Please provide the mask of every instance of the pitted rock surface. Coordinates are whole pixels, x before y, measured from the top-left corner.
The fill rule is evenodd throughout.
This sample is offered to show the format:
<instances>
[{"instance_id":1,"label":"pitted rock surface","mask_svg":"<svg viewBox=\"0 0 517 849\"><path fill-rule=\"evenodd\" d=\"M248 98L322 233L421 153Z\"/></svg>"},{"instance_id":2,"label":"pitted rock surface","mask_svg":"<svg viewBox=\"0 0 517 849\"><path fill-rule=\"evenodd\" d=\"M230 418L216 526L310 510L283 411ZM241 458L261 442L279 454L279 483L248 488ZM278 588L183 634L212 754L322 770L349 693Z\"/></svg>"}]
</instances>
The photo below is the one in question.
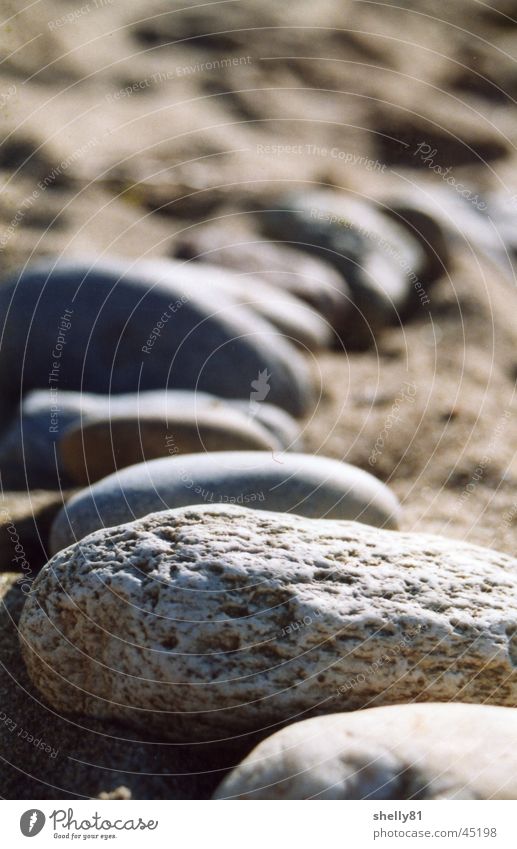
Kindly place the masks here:
<instances>
[{"instance_id":1,"label":"pitted rock surface","mask_svg":"<svg viewBox=\"0 0 517 849\"><path fill-rule=\"evenodd\" d=\"M385 531L350 522L318 520L225 506L203 506L160 512L122 526L99 531L55 556L36 580L20 621L22 647L31 678L56 711L122 720L179 741L223 739L249 732L270 733L276 726L317 714L412 701L465 701L514 706L517 702L517 562L505 554L439 537Z\"/></svg>"}]
</instances>

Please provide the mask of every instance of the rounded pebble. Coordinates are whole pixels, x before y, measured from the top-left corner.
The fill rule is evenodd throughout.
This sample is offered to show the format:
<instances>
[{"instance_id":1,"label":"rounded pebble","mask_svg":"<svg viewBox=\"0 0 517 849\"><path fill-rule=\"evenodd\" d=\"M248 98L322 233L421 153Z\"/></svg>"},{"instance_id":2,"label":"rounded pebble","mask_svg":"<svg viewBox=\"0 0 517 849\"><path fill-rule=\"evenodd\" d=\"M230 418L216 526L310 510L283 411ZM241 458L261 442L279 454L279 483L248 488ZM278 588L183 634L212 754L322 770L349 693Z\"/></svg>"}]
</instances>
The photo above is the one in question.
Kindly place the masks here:
<instances>
[{"instance_id":1,"label":"rounded pebble","mask_svg":"<svg viewBox=\"0 0 517 849\"><path fill-rule=\"evenodd\" d=\"M101 479L120 469L160 457L201 452L245 450L282 450L282 444L267 429L242 413L227 406L201 408L198 412L179 412L166 418L145 414L138 416L123 416L101 419L84 425L80 424L67 429L59 443L59 453L65 473L75 484L83 486Z\"/></svg>"},{"instance_id":2,"label":"rounded pebble","mask_svg":"<svg viewBox=\"0 0 517 849\"><path fill-rule=\"evenodd\" d=\"M220 785L213 798L264 799L420 800L425 799L515 799L517 795L517 778L513 758L507 757L517 736L517 711L513 708L479 705L433 703L390 706L313 718L288 726L259 744L250 754Z\"/></svg>"},{"instance_id":3,"label":"rounded pebble","mask_svg":"<svg viewBox=\"0 0 517 849\"><path fill-rule=\"evenodd\" d=\"M269 403L227 399L221 399L207 393L184 390L154 390L110 396L62 391L56 400L46 390L35 390L25 395L18 414L0 438L0 465L4 488L14 490L68 488L78 482L75 473L71 474L61 459L61 442L67 441L69 431L80 426L86 427L100 420L105 422L127 418L137 420L143 417L158 419L165 422L183 417L188 419L213 414L224 415L228 422L236 410L239 422L245 417L247 422L241 426L255 434L255 441L246 447L279 448L299 451L303 446L299 424L285 411ZM258 436L258 429L266 430L270 435ZM81 463L79 457L71 462Z\"/></svg>"},{"instance_id":4,"label":"rounded pebble","mask_svg":"<svg viewBox=\"0 0 517 849\"><path fill-rule=\"evenodd\" d=\"M0 311L3 339L0 355L0 393L6 403L18 404L21 392L44 387L54 393L70 390L109 394L168 388L207 390L222 397L249 399L253 383L262 372L270 375L267 400L298 416L308 412L312 398L312 380L305 360L275 327L247 308L238 305L215 286L215 277L231 273L173 262L134 262L113 259L99 261L63 260L37 263L4 281L0 291Z\"/></svg>"},{"instance_id":5,"label":"rounded pebble","mask_svg":"<svg viewBox=\"0 0 517 849\"><path fill-rule=\"evenodd\" d=\"M56 552L102 527L117 525L159 510L197 504L239 504L262 510L289 512L315 518L348 519L386 527L398 527L400 509L397 499L390 489L372 475L358 468L330 458L297 453L232 451L172 456L125 468L78 493L67 502L54 522L50 543L52 552Z\"/></svg>"}]
</instances>

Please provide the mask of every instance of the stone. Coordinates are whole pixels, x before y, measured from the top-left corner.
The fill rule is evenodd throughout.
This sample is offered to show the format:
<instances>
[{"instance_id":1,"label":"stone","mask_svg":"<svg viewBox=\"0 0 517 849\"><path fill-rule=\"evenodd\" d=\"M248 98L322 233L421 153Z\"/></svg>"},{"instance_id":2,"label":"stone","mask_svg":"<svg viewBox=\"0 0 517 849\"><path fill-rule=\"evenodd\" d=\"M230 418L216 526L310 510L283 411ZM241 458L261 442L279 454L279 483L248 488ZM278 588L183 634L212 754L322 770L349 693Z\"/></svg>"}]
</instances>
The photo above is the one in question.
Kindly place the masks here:
<instances>
[{"instance_id":1,"label":"stone","mask_svg":"<svg viewBox=\"0 0 517 849\"><path fill-rule=\"evenodd\" d=\"M339 334L344 327L350 308L350 292L342 275L334 269L330 263L286 243L267 240L246 223L234 219L211 222L195 228L187 236L175 241L172 249L174 256L184 259L212 263L233 269L244 275L257 275L276 289L277 293L283 291L289 293L313 307Z\"/></svg>"},{"instance_id":2,"label":"stone","mask_svg":"<svg viewBox=\"0 0 517 849\"><path fill-rule=\"evenodd\" d=\"M54 557L36 579L20 622L21 645L30 678L56 712L122 721L177 742L228 741L248 734L263 735L302 717L414 701L460 701L515 706L517 698L517 560L506 555L454 540L421 534L387 531L347 521L315 520L224 505L206 505L156 513L127 524L97 531Z\"/></svg>"},{"instance_id":3,"label":"stone","mask_svg":"<svg viewBox=\"0 0 517 849\"><path fill-rule=\"evenodd\" d=\"M59 453L65 473L75 484L84 486L101 479L120 469L168 455L240 450L282 450L282 444L267 429L242 413L225 405L213 408L208 406L199 410L179 412L166 418L146 413L139 416L122 416L102 419L83 425L79 424L67 429L59 443Z\"/></svg>"},{"instance_id":4,"label":"stone","mask_svg":"<svg viewBox=\"0 0 517 849\"><path fill-rule=\"evenodd\" d=\"M280 290L256 274L238 274L228 269L222 269L218 265L206 263L198 265L189 261L180 267L186 267L189 272L195 274L195 269L200 268L207 281L210 273L210 292L222 292L223 298L256 314L278 329L288 340L310 351L315 351L329 346L333 337L331 325L314 309L289 292ZM171 265L174 270L177 264L169 260L160 259L144 263L147 268L159 274L170 273Z\"/></svg>"},{"instance_id":5,"label":"stone","mask_svg":"<svg viewBox=\"0 0 517 849\"><path fill-rule=\"evenodd\" d=\"M216 286L236 303L251 309L279 329L289 342L293 342L308 351L317 351L331 346L333 338L332 327L324 318L298 298L285 291L278 291L275 286L263 281L257 276L228 275L222 276ZM203 263L203 268L210 267Z\"/></svg>"},{"instance_id":6,"label":"stone","mask_svg":"<svg viewBox=\"0 0 517 849\"><path fill-rule=\"evenodd\" d=\"M508 756L517 738L517 712L514 708L480 705L430 703L389 706L312 718L292 724L263 741L220 785L214 798L263 799L394 799L399 800L450 799L517 799L517 780L514 759Z\"/></svg>"},{"instance_id":7,"label":"stone","mask_svg":"<svg viewBox=\"0 0 517 849\"><path fill-rule=\"evenodd\" d=\"M452 263L450 238L443 220L443 212L438 216L435 211L431 212L428 192L412 187L392 191L382 197L381 201L383 213L394 219L400 227L404 227L408 229L412 237L418 240L424 255L424 262L419 276L422 283L427 286L433 283L448 272ZM413 282L411 299L416 307L421 300L417 287Z\"/></svg>"},{"instance_id":8,"label":"stone","mask_svg":"<svg viewBox=\"0 0 517 849\"><path fill-rule=\"evenodd\" d=\"M109 409L109 396L95 396L88 393L62 392L52 397L46 389L28 392L20 405L18 412L0 436L0 468L4 488L9 490L56 489L72 486L72 480L65 475L57 453L57 444L65 429L79 420L88 421L100 411L105 412Z\"/></svg>"},{"instance_id":9,"label":"stone","mask_svg":"<svg viewBox=\"0 0 517 849\"><path fill-rule=\"evenodd\" d=\"M7 799L54 799L120 797L121 785L127 787L133 799L191 799L210 798L225 771L236 766L249 751L249 745L239 753L208 745L172 745L151 735L123 729L114 722L104 722L91 718L72 719L58 714L48 707L30 681L21 656L18 623L28 591L19 572L0 574L0 747L2 754L2 798Z\"/></svg>"},{"instance_id":10,"label":"stone","mask_svg":"<svg viewBox=\"0 0 517 849\"><path fill-rule=\"evenodd\" d=\"M403 188L385 195L384 201L396 217L410 225L428 244L427 261L434 259L436 273L441 275L451 267L453 247L456 255L464 249L479 261L487 260L513 287L515 274L512 262L512 241L508 241L512 226L511 219L512 199L506 198L505 212L492 193L468 192L459 182L456 187L445 184L426 184L424 188ZM467 191L467 196L460 192L460 187Z\"/></svg>"},{"instance_id":11,"label":"stone","mask_svg":"<svg viewBox=\"0 0 517 849\"><path fill-rule=\"evenodd\" d=\"M515 227L517 216L517 203L515 195L509 196L507 192L493 191L483 195L482 202L475 210L483 215L485 225L487 230L491 220L493 227L491 236L495 247L499 241L499 251L503 250L501 246L502 241L514 260L517 253L517 239L515 233Z\"/></svg>"},{"instance_id":12,"label":"stone","mask_svg":"<svg viewBox=\"0 0 517 849\"><path fill-rule=\"evenodd\" d=\"M511 195L506 191L490 191L483 195L481 200L474 208L477 214L478 221L472 222L470 216L465 216L468 223L465 228L464 239L476 240L477 234L481 230L481 240L474 242L476 249L481 249L505 276L512 288L515 284L515 274L517 263L517 239L515 234L517 215L517 202L515 194Z\"/></svg>"},{"instance_id":13,"label":"stone","mask_svg":"<svg viewBox=\"0 0 517 849\"><path fill-rule=\"evenodd\" d=\"M239 504L261 510L288 512L315 518L351 519L378 526L398 527L400 505L390 489L372 475L358 468L333 459L305 454L277 452L218 452L165 457L122 469L74 495L64 506L56 518L51 531L51 550L55 552L68 546L100 528L114 526L159 510L197 504ZM171 442L169 449L172 456L175 452L175 445Z\"/></svg>"},{"instance_id":14,"label":"stone","mask_svg":"<svg viewBox=\"0 0 517 849\"><path fill-rule=\"evenodd\" d=\"M273 326L248 309L225 297L216 287L214 270L176 262L158 263L109 259L100 261L52 260L30 266L4 281L0 291L0 310L3 338L0 354L0 393L7 404L17 405L21 392L44 387L55 392L70 390L109 394L168 388L207 390L222 397L250 398L251 384L262 371L271 376L268 400L296 415L307 413L312 399L311 377L304 359Z\"/></svg>"},{"instance_id":15,"label":"stone","mask_svg":"<svg viewBox=\"0 0 517 849\"><path fill-rule=\"evenodd\" d=\"M279 440L281 445L287 450L302 451L304 446L303 434L297 421L284 410L275 405L265 402L230 400L227 403L247 416L251 416L255 421L267 429ZM218 399L214 399L217 404L223 403Z\"/></svg>"},{"instance_id":16,"label":"stone","mask_svg":"<svg viewBox=\"0 0 517 849\"><path fill-rule=\"evenodd\" d=\"M297 242L306 250L332 263L343 275L350 289L353 304L343 336L344 346L362 348L372 345L379 330L388 325L399 323L410 296L410 277L412 273L417 277L425 265L425 255L417 240L395 221L379 212L374 206L343 192L321 191L288 197L279 202L276 208L264 210L261 215L261 223L266 234L274 238Z\"/></svg>"},{"instance_id":17,"label":"stone","mask_svg":"<svg viewBox=\"0 0 517 849\"><path fill-rule=\"evenodd\" d=\"M124 418L155 417L165 421L180 416L192 417L206 411L230 417L236 410L241 420L243 416L252 421L248 428L256 433L259 426L273 435L266 445L300 450L303 446L298 423L285 411L269 403L226 399L220 399L207 393L184 390L156 390L108 396L85 393L61 391L54 397L46 390L34 390L26 394L18 414L0 437L0 467L4 489L16 490L39 489L56 489L72 487L76 480L65 467L61 459L61 442L67 439L68 431L81 424L87 427L93 422Z\"/></svg>"},{"instance_id":18,"label":"stone","mask_svg":"<svg viewBox=\"0 0 517 849\"><path fill-rule=\"evenodd\" d=\"M106 800L122 800L127 801L132 798L131 793L128 787L122 785L109 792L105 791L101 792L98 796L99 799Z\"/></svg>"}]
</instances>

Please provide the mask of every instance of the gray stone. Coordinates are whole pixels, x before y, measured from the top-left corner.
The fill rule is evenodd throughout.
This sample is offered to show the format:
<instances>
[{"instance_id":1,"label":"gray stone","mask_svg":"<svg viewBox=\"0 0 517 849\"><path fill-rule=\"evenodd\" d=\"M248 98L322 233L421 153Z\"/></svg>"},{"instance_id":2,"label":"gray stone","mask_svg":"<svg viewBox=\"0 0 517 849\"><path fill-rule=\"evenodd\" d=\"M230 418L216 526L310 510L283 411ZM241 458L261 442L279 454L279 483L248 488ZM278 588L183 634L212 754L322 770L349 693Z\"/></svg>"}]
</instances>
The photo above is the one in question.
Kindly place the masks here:
<instances>
[{"instance_id":1,"label":"gray stone","mask_svg":"<svg viewBox=\"0 0 517 849\"><path fill-rule=\"evenodd\" d=\"M216 286L238 304L252 309L262 317L278 328L287 339L310 351L316 351L330 346L333 340L332 326L324 318L298 298L285 291L279 291L272 285L256 276L242 276L231 274L221 274ZM211 267L203 264L203 268Z\"/></svg>"},{"instance_id":2,"label":"gray stone","mask_svg":"<svg viewBox=\"0 0 517 849\"><path fill-rule=\"evenodd\" d=\"M258 275L278 291L288 292L317 310L339 334L345 326L350 307L350 292L342 275L334 269L330 263L285 243L265 240L247 224L233 218L229 220L217 221L197 227L181 240L175 242L173 249L176 256L191 260L213 263L239 271L243 275Z\"/></svg>"},{"instance_id":3,"label":"gray stone","mask_svg":"<svg viewBox=\"0 0 517 849\"><path fill-rule=\"evenodd\" d=\"M135 522L97 532L55 556L37 577L20 622L21 644L30 677L55 711L121 720L176 741L229 740L247 733L262 734L309 715L416 701L465 701L515 706L517 696L516 638L517 630L517 562L509 556L446 538L381 530L356 523L314 520L235 507L207 505L151 514Z\"/></svg>"},{"instance_id":4,"label":"gray stone","mask_svg":"<svg viewBox=\"0 0 517 849\"><path fill-rule=\"evenodd\" d=\"M87 424L73 426L66 431L59 443L59 453L66 475L77 485L85 486L101 479L120 469L150 460L169 456L172 450L175 454L243 450L281 450L282 446L269 430L239 411L223 405L217 407L202 407L198 410L178 412L165 418L145 412L137 416L121 416L101 419Z\"/></svg>"},{"instance_id":5,"label":"gray stone","mask_svg":"<svg viewBox=\"0 0 517 849\"><path fill-rule=\"evenodd\" d=\"M453 217L454 225L460 233L464 243L468 243L469 249L484 252L503 274L513 288L515 284L515 279L517 251L516 224L517 217L515 196L505 190L488 192L480 197L476 204L460 197L463 203L462 217L457 216Z\"/></svg>"},{"instance_id":6,"label":"gray stone","mask_svg":"<svg viewBox=\"0 0 517 849\"><path fill-rule=\"evenodd\" d=\"M441 182L425 184L425 189L403 187L386 195L383 200L401 222L406 221L413 229L427 240L427 258L434 263L434 272L441 275L448 270L452 262L452 255L460 249L489 260L513 287L515 278L515 270L512 261L512 199L507 197L504 206L497 202L493 193L483 193L471 192L472 197L465 197L455 188Z\"/></svg>"},{"instance_id":7,"label":"gray stone","mask_svg":"<svg viewBox=\"0 0 517 849\"><path fill-rule=\"evenodd\" d=\"M369 204L343 192L322 191L288 197L279 203L277 208L262 211L261 221L266 233L272 237L297 242L300 246L332 263L344 276L351 292L353 303L347 325L342 332L345 346L361 348L373 344L377 332L387 325L399 322L410 296L410 275L412 271L418 276L425 264L425 255L417 240L404 228Z\"/></svg>"},{"instance_id":8,"label":"gray stone","mask_svg":"<svg viewBox=\"0 0 517 849\"><path fill-rule=\"evenodd\" d=\"M406 799L517 799L517 775L513 756L507 757L517 738L517 711L513 708L479 705L433 703L391 706L313 718L288 726L259 744L219 787L214 798L263 799Z\"/></svg>"},{"instance_id":9,"label":"gray stone","mask_svg":"<svg viewBox=\"0 0 517 849\"><path fill-rule=\"evenodd\" d=\"M100 262L75 260L42 262L27 268L5 281L0 290L0 312L3 336L0 351L0 392L5 404L19 402L21 391L44 388L113 394L149 389L177 388L206 390L223 397L250 398L251 384L264 369L271 375L269 400L297 415L307 412L311 401L311 380L305 361L274 327L247 308L237 305L214 286L214 270L170 261L166 263L134 262L113 259Z\"/></svg>"},{"instance_id":10,"label":"gray stone","mask_svg":"<svg viewBox=\"0 0 517 849\"><path fill-rule=\"evenodd\" d=\"M240 504L262 510L289 512L315 518L351 519L378 526L397 527L400 508L396 497L382 482L363 470L330 458L296 453L231 451L175 456L154 460L124 469L83 490L69 500L56 518L51 533L51 550L56 552L102 527L110 527L162 509L183 507L191 504L224 503ZM174 456L176 446L171 441L168 452Z\"/></svg>"},{"instance_id":11,"label":"gray stone","mask_svg":"<svg viewBox=\"0 0 517 849\"><path fill-rule=\"evenodd\" d=\"M157 417L166 421L173 417L198 415L205 410L222 412L229 417L234 411L266 429L273 435L272 447L300 449L302 445L299 425L288 413L271 404L218 398L207 393L184 390L157 390L108 396L66 391L59 392L54 396L44 390L35 390L25 395L18 414L0 438L0 466L3 489L22 490L41 488L48 489L74 486L74 480L61 461L58 445L70 429L82 424L87 426L94 421L127 417Z\"/></svg>"},{"instance_id":12,"label":"gray stone","mask_svg":"<svg viewBox=\"0 0 517 849\"><path fill-rule=\"evenodd\" d=\"M431 211L427 185L425 190L407 187L387 193L381 200L383 212L394 219L399 226L407 228L413 238L417 239L421 247L425 259L419 275L421 281L426 287L448 272L451 264L451 241L443 220L443 212L439 215ZM413 281L411 302L416 306L422 301Z\"/></svg>"},{"instance_id":13,"label":"gray stone","mask_svg":"<svg viewBox=\"0 0 517 849\"><path fill-rule=\"evenodd\" d=\"M303 451L304 441L298 422L284 410L277 406L266 402L231 400L227 402L233 407L241 411L247 416L251 416L255 421L266 428L279 440L281 445L287 450ZM218 399L214 399L218 404L222 403Z\"/></svg>"}]
</instances>

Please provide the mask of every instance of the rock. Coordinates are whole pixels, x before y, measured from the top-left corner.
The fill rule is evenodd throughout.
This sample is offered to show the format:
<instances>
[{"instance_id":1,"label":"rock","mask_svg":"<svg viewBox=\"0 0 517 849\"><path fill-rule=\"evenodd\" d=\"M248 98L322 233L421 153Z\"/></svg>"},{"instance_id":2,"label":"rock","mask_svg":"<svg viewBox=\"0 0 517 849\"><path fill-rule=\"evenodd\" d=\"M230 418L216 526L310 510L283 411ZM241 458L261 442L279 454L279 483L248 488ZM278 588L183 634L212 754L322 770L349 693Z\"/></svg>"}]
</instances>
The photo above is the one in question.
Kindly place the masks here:
<instances>
[{"instance_id":1,"label":"rock","mask_svg":"<svg viewBox=\"0 0 517 849\"><path fill-rule=\"evenodd\" d=\"M9 490L31 490L36 488L55 489L72 485L72 480L65 475L57 453L57 444L66 428L82 419L87 422L100 411L106 412L109 408L109 397L91 395L87 393L61 392L52 397L46 390L28 392L20 405L18 413L0 437L0 465L3 487Z\"/></svg>"},{"instance_id":2,"label":"rock","mask_svg":"<svg viewBox=\"0 0 517 849\"><path fill-rule=\"evenodd\" d=\"M76 484L85 486L101 479L120 469L150 460L171 455L234 450L281 450L282 446L270 431L242 413L225 405L213 408L208 406L197 411L179 412L167 418L146 413L142 415L106 418L84 425L79 424L66 430L59 444L59 453L66 474Z\"/></svg>"},{"instance_id":3,"label":"rock","mask_svg":"<svg viewBox=\"0 0 517 849\"><path fill-rule=\"evenodd\" d=\"M305 361L271 324L214 289L214 270L204 270L201 266L176 263L131 262L122 260L84 261L64 260L37 263L6 280L0 290L3 339L0 351L0 392L5 401L16 404L22 391L43 387L56 393L67 390L114 394L150 389L177 388L207 390L222 397L250 398L251 383L265 370L271 375L269 400L298 416L308 411L311 399L311 382Z\"/></svg>"},{"instance_id":4,"label":"rock","mask_svg":"<svg viewBox=\"0 0 517 849\"><path fill-rule=\"evenodd\" d=\"M508 198L504 217L500 204L494 202L493 193L481 194L473 190L464 196L458 189L463 187L461 183L454 188L445 184L425 184L425 190L401 190L388 196L385 201L392 206L393 214L407 220L416 230L422 226L431 243L437 264L437 271L447 269L452 261L452 255L456 256L464 250L477 258L477 262L487 259L507 281L514 285L515 273L511 258L512 248L508 239L511 228L511 216L512 200ZM427 231L428 225L419 223L424 217L434 222L434 236L431 230ZM440 233L435 232L438 226Z\"/></svg>"},{"instance_id":5,"label":"rock","mask_svg":"<svg viewBox=\"0 0 517 849\"><path fill-rule=\"evenodd\" d=\"M400 322L400 313L404 311L410 294L410 275L418 276L424 266L425 256L417 240L405 229L370 205L344 192L320 191L313 193L289 197L279 203L277 208L262 211L261 221L267 235L279 239L296 242L302 247L332 263L344 276L350 288L354 308L350 310L348 324L342 333L345 346L362 348L372 344L378 331L387 325Z\"/></svg>"},{"instance_id":6,"label":"rock","mask_svg":"<svg viewBox=\"0 0 517 849\"><path fill-rule=\"evenodd\" d=\"M129 732L116 724L83 717L76 721L58 714L46 706L30 681L21 656L18 622L27 593L23 593L20 573L2 573L0 577L0 708L0 746L2 753L2 798L7 799L59 799L107 797L121 798L121 785L128 788L133 799L198 799L211 797L225 770L233 768L249 752L249 746L240 750L240 758L236 752L208 745L173 745L144 733Z\"/></svg>"},{"instance_id":7,"label":"rock","mask_svg":"<svg viewBox=\"0 0 517 849\"><path fill-rule=\"evenodd\" d=\"M224 275L217 284L218 288L238 304L252 309L262 317L279 329L288 341L296 343L309 351L316 351L330 346L333 340L332 326L320 315L297 297L284 291L278 291L275 287L255 276ZM209 267L203 263L203 268Z\"/></svg>"},{"instance_id":8,"label":"rock","mask_svg":"<svg viewBox=\"0 0 517 849\"><path fill-rule=\"evenodd\" d=\"M173 251L175 256L184 259L213 263L233 269L247 275L259 275L279 292L287 292L316 309L338 333L344 328L350 308L350 293L343 276L336 271L330 263L284 243L265 240L252 228L233 218L229 220L218 221L198 227L181 240L174 242Z\"/></svg>"},{"instance_id":9,"label":"rock","mask_svg":"<svg viewBox=\"0 0 517 849\"><path fill-rule=\"evenodd\" d=\"M517 782L514 761L508 754L517 738L517 711L513 708L478 705L430 703L381 707L349 713L339 713L295 723L267 738L220 785L214 798L265 799L395 799L399 800L442 799L517 799Z\"/></svg>"},{"instance_id":10,"label":"rock","mask_svg":"<svg viewBox=\"0 0 517 849\"><path fill-rule=\"evenodd\" d=\"M235 507L207 505L157 513L119 527L100 530L55 556L37 578L19 624L24 656L31 679L55 711L123 721L178 741L224 740L267 732L300 717L412 701L465 701L515 706L517 696L516 638L517 630L517 560L502 554L445 538L381 530L356 523L314 520Z\"/></svg>"},{"instance_id":11,"label":"rock","mask_svg":"<svg viewBox=\"0 0 517 849\"><path fill-rule=\"evenodd\" d=\"M515 286L515 272L517 265L517 238L515 233L517 218L517 198L516 194L510 195L505 191L492 191L485 194L481 203L475 207L481 225L479 228L484 230L480 246L490 258L504 273L511 285ZM473 231L477 231L478 227L472 226Z\"/></svg>"},{"instance_id":12,"label":"rock","mask_svg":"<svg viewBox=\"0 0 517 849\"><path fill-rule=\"evenodd\" d=\"M485 193L481 204L476 210L482 214L486 228L492 223L491 236L494 243L499 242L499 250L502 251L501 240L514 259L517 254L517 240L515 232L515 228L517 217L517 201L515 195L509 196L507 192L494 191Z\"/></svg>"},{"instance_id":13,"label":"rock","mask_svg":"<svg viewBox=\"0 0 517 849\"><path fill-rule=\"evenodd\" d=\"M190 271L201 268L207 280L210 272L211 292L221 292L224 299L255 313L272 325L278 328L288 340L310 351L328 347L333 337L331 325L314 309L289 292L281 291L259 276L254 274L241 275L213 264L204 263L200 265L189 262L185 265ZM144 264L158 274L169 273L171 268L176 269L176 263L169 260L155 260Z\"/></svg>"},{"instance_id":14,"label":"rock","mask_svg":"<svg viewBox=\"0 0 517 849\"><path fill-rule=\"evenodd\" d=\"M271 441L264 435L268 446L298 449L303 447L298 423L287 413L271 404L218 398L207 393L182 390L158 390L109 396L75 392L60 392L54 397L44 390L35 390L25 395L18 414L0 438L0 467L4 489L20 490L71 487L76 480L63 465L58 448L70 429L82 424L88 427L92 422L139 416L154 417L166 421L183 416L199 416L203 411L216 412L229 418L236 409L241 421L243 416L252 421L248 428L256 433L259 426L272 434Z\"/></svg>"},{"instance_id":15,"label":"rock","mask_svg":"<svg viewBox=\"0 0 517 849\"><path fill-rule=\"evenodd\" d=\"M382 211L396 221L399 226L407 228L411 232L411 237L418 240L425 258L419 277L422 284L426 287L448 272L452 261L450 247L450 240L441 215L431 214L428 198L422 197L428 193L412 188L389 193L382 198ZM422 294L416 282L412 281L411 291L412 295L411 300L415 308L422 303Z\"/></svg>"},{"instance_id":16,"label":"rock","mask_svg":"<svg viewBox=\"0 0 517 849\"><path fill-rule=\"evenodd\" d=\"M128 787L123 786L119 786L112 791L104 791L99 794L97 798L104 800L124 800L126 801L131 799L131 792Z\"/></svg>"},{"instance_id":17,"label":"rock","mask_svg":"<svg viewBox=\"0 0 517 849\"><path fill-rule=\"evenodd\" d=\"M240 411L267 429L279 440L281 445L287 450L303 450L304 443L299 424L287 413L275 405L263 402L231 400L227 402L234 408ZM215 399L217 403L222 404L219 400Z\"/></svg>"},{"instance_id":18,"label":"rock","mask_svg":"<svg viewBox=\"0 0 517 849\"><path fill-rule=\"evenodd\" d=\"M69 500L56 518L51 533L52 552L56 552L102 527L114 526L162 509L177 508L193 504L229 503L242 505L262 510L290 512L315 518L351 519L378 526L397 527L400 509L397 499L385 485L365 471L333 459L305 454L289 453L234 451L172 456L129 467L114 474L83 490ZM169 453L175 453L173 443Z\"/></svg>"}]
</instances>

